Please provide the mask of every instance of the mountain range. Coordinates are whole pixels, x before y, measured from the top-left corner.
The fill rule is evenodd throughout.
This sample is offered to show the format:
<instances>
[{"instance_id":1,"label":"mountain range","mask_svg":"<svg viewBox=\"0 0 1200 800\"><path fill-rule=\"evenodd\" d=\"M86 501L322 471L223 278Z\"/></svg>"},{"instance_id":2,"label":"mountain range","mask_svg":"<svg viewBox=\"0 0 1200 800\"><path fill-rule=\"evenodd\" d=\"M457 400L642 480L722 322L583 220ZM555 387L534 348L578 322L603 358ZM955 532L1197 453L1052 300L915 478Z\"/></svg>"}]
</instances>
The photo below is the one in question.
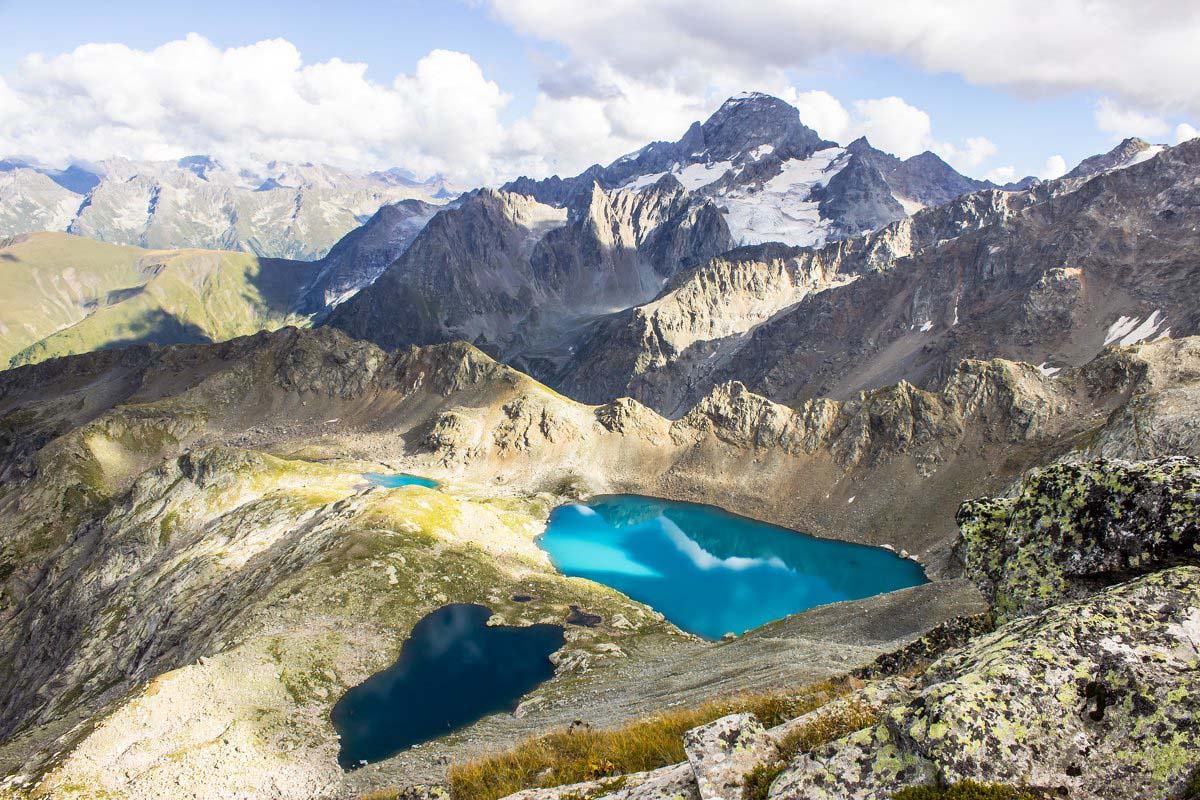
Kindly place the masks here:
<instances>
[{"instance_id":1,"label":"mountain range","mask_svg":"<svg viewBox=\"0 0 1200 800\"><path fill-rule=\"evenodd\" d=\"M400 169L362 174L321 165L272 162L255 169L231 167L205 155L160 162L112 158L88 168L74 166L64 170L45 169L21 160L0 160L0 236L42 231L62 231L111 243L158 249L194 248L244 251L264 257L314 260L323 257L339 238L364 223L383 205L406 199L440 202L453 197L441 177L419 182Z\"/></svg>"},{"instance_id":2,"label":"mountain range","mask_svg":"<svg viewBox=\"0 0 1200 800\"><path fill-rule=\"evenodd\" d=\"M1056 178L996 186L961 175L931 152L900 160L859 139L844 145L824 140L779 98L745 92L682 134L574 176L516 180L451 196L442 182L287 165L247 174L206 158L56 171L7 162L0 174L0 317L0 542L0 799L195 798L478 800L800 800L1185 798L1200 780L1200 138L1168 148L1131 138ZM819 606L713 642L686 633L655 608L607 585L563 574L539 542L557 508L583 516L608 494L704 505L876 551L928 581L874 597ZM396 677L422 620L455 603L487 606L485 630L557 625L563 636L541 682L512 704L376 761L343 770L334 709L349 692ZM767 546L716 530L697 542L664 512L671 557L743 577L753 600L755 565L779 561ZM595 560L647 580L662 579L636 550L596 545ZM454 703L458 685L423 691L430 706ZM815 557L802 579L822 580Z\"/></svg>"}]
</instances>

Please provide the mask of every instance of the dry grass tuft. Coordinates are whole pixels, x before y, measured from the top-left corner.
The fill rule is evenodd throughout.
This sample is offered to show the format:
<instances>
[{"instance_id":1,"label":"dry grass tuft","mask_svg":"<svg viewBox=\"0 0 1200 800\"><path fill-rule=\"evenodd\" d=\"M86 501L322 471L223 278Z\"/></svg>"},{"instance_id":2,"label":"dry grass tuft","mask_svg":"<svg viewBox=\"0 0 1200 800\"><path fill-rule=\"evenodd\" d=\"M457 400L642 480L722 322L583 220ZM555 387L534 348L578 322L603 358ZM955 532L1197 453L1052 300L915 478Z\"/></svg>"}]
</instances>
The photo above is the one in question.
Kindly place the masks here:
<instances>
[{"instance_id":1,"label":"dry grass tuft","mask_svg":"<svg viewBox=\"0 0 1200 800\"><path fill-rule=\"evenodd\" d=\"M710 702L695 708L666 711L616 729L601 730L579 725L521 742L509 750L492 756L452 766L447 777L454 800L494 800L524 789L559 786L641 772L685 761L681 737L688 730L732 713L754 713L768 728L808 712L851 690L849 679L835 679L815 684L796 693L769 692L741 695Z\"/></svg>"},{"instance_id":2,"label":"dry grass tuft","mask_svg":"<svg viewBox=\"0 0 1200 800\"><path fill-rule=\"evenodd\" d=\"M746 775L743 790L743 800L765 800L768 796L770 786L787 765L799 754L807 752L872 725L878 720L878 713L869 707L851 704L832 713L821 715L791 732L778 744L779 759L759 764Z\"/></svg>"},{"instance_id":3,"label":"dry grass tuft","mask_svg":"<svg viewBox=\"0 0 1200 800\"><path fill-rule=\"evenodd\" d=\"M1027 789L997 784L985 784L972 781L964 781L947 787L925 786L906 788L892 795L893 800L1043 800L1047 795Z\"/></svg>"}]
</instances>

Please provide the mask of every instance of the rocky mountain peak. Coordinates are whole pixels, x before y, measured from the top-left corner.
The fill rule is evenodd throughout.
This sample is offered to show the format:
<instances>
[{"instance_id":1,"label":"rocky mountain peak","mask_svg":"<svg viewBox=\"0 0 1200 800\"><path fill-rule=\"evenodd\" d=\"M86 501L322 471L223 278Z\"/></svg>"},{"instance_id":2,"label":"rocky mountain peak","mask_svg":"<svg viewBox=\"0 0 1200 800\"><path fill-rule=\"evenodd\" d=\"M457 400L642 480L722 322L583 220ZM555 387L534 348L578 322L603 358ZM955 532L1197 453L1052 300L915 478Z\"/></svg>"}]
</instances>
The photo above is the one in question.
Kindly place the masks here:
<instances>
[{"instance_id":1,"label":"rocky mountain peak","mask_svg":"<svg viewBox=\"0 0 1200 800\"><path fill-rule=\"evenodd\" d=\"M1110 151L1084 159L1079 165L1063 176L1064 179L1089 178L1111 170L1127 167L1152 157L1165 148L1161 145L1153 145L1138 137L1128 137Z\"/></svg>"},{"instance_id":2,"label":"rocky mountain peak","mask_svg":"<svg viewBox=\"0 0 1200 800\"><path fill-rule=\"evenodd\" d=\"M798 110L781 99L762 93L749 92L730 97L701 127L704 151L713 160L734 159L769 144L780 158L805 158L815 151L835 144L822 139L814 130L801 123ZM690 151L689 156L698 154Z\"/></svg>"},{"instance_id":3,"label":"rocky mountain peak","mask_svg":"<svg viewBox=\"0 0 1200 800\"><path fill-rule=\"evenodd\" d=\"M820 201L819 209L822 216L836 221L837 230L846 235L852 235L875 229L904 218L905 209L892 193L892 189L877 166L867 156L856 154L851 156L844 168L833 176L826 185L813 190L813 196Z\"/></svg>"}]
</instances>

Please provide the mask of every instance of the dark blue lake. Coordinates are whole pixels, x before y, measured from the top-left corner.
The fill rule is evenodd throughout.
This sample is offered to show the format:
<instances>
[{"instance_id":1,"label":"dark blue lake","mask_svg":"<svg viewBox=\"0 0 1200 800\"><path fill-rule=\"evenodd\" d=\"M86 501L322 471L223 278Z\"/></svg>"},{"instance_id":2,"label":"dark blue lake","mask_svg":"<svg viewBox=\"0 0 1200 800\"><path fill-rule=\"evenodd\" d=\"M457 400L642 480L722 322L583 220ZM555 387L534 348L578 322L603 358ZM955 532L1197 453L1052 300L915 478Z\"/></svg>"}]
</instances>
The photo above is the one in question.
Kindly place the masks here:
<instances>
[{"instance_id":1,"label":"dark blue lake","mask_svg":"<svg viewBox=\"0 0 1200 800\"><path fill-rule=\"evenodd\" d=\"M715 507L617 494L554 509L540 543L560 572L605 584L656 609L679 628L713 640L729 632L740 633L797 612L828 603L862 598L928 582L920 566L885 549L813 537L729 513Z\"/></svg>"},{"instance_id":2,"label":"dark blue lake","mask_svg":"<svg viewBox=\"0 0 1200 800\"><path fill-rule=\"evenodd\" d=\"M524 627L486 626L492 612L482 605L452 604L440 608L421 619L414 627L395 664L349 690L332 709L331 720L340 737L339 763L345 770L385 759L411 746L442 736L492 713L514 710L522 697L555 673L549 656L564 645L564 634L561 626L542 624Z\"/></svg>"},{"instance_id":3,"label":"dark blue lake","mask_svg":"<svg viewBox=\"0 0 1200 800\"><path fill-rule=\"evenodd\" d=\"M397 474L375 473L365 473L364 477L374 485L389 488L398 488L404 486L413 485L428 488L437 488L440 484L433 479L402 473Z\"/></svg>"}]
</instances>

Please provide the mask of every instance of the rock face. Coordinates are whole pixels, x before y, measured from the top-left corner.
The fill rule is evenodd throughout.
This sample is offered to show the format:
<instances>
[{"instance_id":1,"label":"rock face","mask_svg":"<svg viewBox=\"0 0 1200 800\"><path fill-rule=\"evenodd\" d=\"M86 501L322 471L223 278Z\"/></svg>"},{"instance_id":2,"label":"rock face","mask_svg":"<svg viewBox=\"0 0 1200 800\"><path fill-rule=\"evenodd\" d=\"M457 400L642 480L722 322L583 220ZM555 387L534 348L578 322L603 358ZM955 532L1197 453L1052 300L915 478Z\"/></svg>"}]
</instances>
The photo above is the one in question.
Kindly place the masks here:
<instances>
[{"instance_id":1,"label":"rock face","mask_svg":"<svg viewBox=\"0 0 1200 800\"><path fill-rule=\"evenodd\" d=\"M819 208L821 215L834 220L840 235L854 235L872 230L904 218L906 214L905 209L893 195L892 190L879 170L868 161L858 156L852 156L844 167L824 186L813 191L820 202Z\"/></svg>"},{"instance_id":2,"label":"rock face","mask_svg":"<svg viewBox=\"0 0 1200 800\"><path fill-rule=\"evenodd\" d=\"M1079 178L1090 178L1111 170L1127 167L1152 157L1164 148L1160 145L1152 145L1136 136L1125 139L1111 151L1086 158L1063 177L1068 179Z\"/></svg>"},{"instance_id":3,"label":"rock face","mask_svg":"<svg viewBox=\"0 0 1200 800\"><path fill-rule=\"evenodd\" d=\"M813 250L735 251L681 276L656 300L605 320L579 348L557 385L575 396L594 401L626 393L669 415L689 406L712 385L735 379L776 401L794 405L812 396L847 397L860 390L904 379L924 388L938 388L963 357L999 356L1036 363L1051 374L1092 359L1107 345L1191 335L1200 324L1194 262L1189 255L1196 247L1200 143L1190 141L1142 162L1092 178L1048 182L1026 192L979 192L887 226L871 234Z\"/></svg>"},{"instance_id":4,"label":"rock face","mask_svg":"<svg viewBox=\"0 0 1200 800\"><path fill-rule=\"evenodd\" d=\"M728 716L687 732L684 737L684 746L701 800L740 800L746 776L758 763L775 759L777 751L775 743L759 721L752 714L737 714Z\"/></svg>"},{"instance_id":5,"label":"rock face","mask_svg":"<svg viewBox=\"0 0 1200 800\"><path fill-rule=\"evenodd\" d=\"M1024 480L1015 498L981 498L964 504L958 512L963 554L968 574L975 578L1002 618L1029 615L1061 601L1087 596L1103 586L1179 563L1200 559L1200 460L1181 457L1145 462L1093 461L1080 464L1062 464L1038 470Z\"/></svg>"},{"instance_id":6,"label":"rock face","mask_svg":"<svg viewBox=\"0 0 1200 800\"><path fill-rule=\"evenodd\" d=\"M53 171L8 162L10 169L0 170L0 234L20 234L44 230L63 231L107 242L158 249L193 248L248 251L258 256L312 260L323 257L332 245L386 204L411 198L433 201L445 198L445 187L439 180L416 182L395 171L359 174L319 165L272 162L256 172L233 169L203 155L168 162L134 162L118 158L100 163L94 173Z\"/></svg>"},{"instance_id":7,"label":"rock face","mask_svg":"<svg viewBox=\"0 0 1200 800\"><path fill-rule=\"evenodd\" d=\"M434 215L448 206L435 205L418 199L409 199L382 206L364 225L351 231L338 241L321 260L317 276L305 289L305 297L299 305L306 313L317 313L343 302L362 288L373 283L390 264L403 253Z\"/></svg>"},{"instance_id":8,"label":"rock face","mask_svg":"<svg viewBox=\"0 0 1200 800\"><path fill-rule=\"evenodd\" d=\"M901 787L968 780L1030 786L1085 799L1169 796L1183 788L1200 754L1200 733L1195 720L1200 707L1200 568L1182 567L1164 571L1010 624L937 661L923 676L916 698L891 710L879 724L801 756L772 784L771 798L883 800Z\"/></svg>"},{"instance_id":9,"label":"rock face","mask_svg":"<svg viewBox=\"0 0 1200 800\"><path fill-rule=\"evenodd\" d=\"M579 326L595 315L648 300L680 268L706 260L729 246L728 230L710 202L694 198L675 181L666 177L645 192L605 192L595 185L570 209L560 209L514 193L483 190L463 201L459 207L438 215L373 285L336 309L327 324L386 347L466 339L496 355L536 370L539 357L562 358Z\"/></svg>"},{"instance_id":10,"label":"rock face","mask_svg":"<svg viewBox=\"0 0 1200 800\"><path fill-rule=\"evenodd\" d=\"M863 136L847 145L847 150L874 167L883 177L894 194L909 204L909 208L939 206L965 194L998 187L987 181L974 180L958 173L934 153L927 151L903 160L875 148Z\"/></svg>"}]
</instances>

